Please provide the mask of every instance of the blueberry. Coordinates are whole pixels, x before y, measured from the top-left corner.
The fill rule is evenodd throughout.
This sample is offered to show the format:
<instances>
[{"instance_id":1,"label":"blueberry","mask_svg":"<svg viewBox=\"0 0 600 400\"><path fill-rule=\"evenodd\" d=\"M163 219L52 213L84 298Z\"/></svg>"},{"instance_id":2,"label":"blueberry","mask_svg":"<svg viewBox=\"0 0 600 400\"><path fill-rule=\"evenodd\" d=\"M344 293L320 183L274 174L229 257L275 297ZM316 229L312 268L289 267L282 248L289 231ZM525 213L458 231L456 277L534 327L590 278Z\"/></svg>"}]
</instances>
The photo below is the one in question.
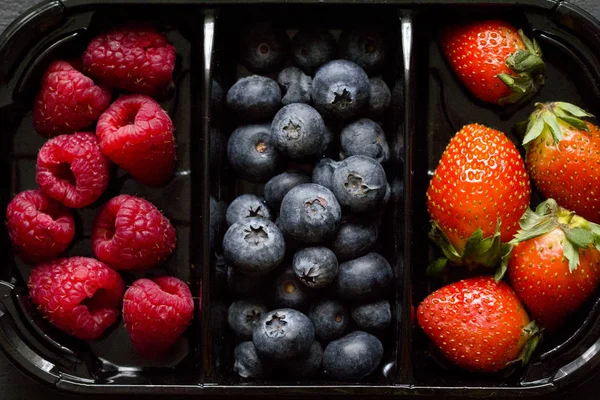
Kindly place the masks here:
<instances>
[{"instance_id":1,"label":"blueberry","mask_svg":"<svg viewBox=\"0 0 600 400\"><path fill-rule=\"evenodd\" d=\"M352 212L360 212L375 211L382 203L387 187L387 181L385 172L382 166L375 159L365 156L359 155L350 157L341 162L339 166L335 170L333 176L333 191L340 204L348 209Z\"/></svg>"},{"instance_id":2,"label":"blueberry","mask_svg":"<svg viewBox=\"0 0 600 400\"><path fill-rule=\"evenodd\" d=\"M301 69L307 74L311 75L322 65L330 61L335 57L337 44L335 38L328 30L322 29L306 29L298 31L292 40L291 45L292 59L293 63Z\"/></svg>"},{"instance_id":3,"label":"blueberry","mask_svg":"<svg viewBox=\"0 0 600 400\"><path fill-rule=\"evenodd\" d=\"M373 298L374 296L381 297L385 289L391 282L393 278L393 272L391 267L387 260L382 256L372 252L366 255L340 264L338 274L335 283L337 293L343 300L358 301Z\"/></svg>"},{"instance_id":4,"label":"blueberry","mask_svg":"<svg viewBox=\"0 0 600 400\"><path fill-rule=\"evenodd\" d=\"M324 139L325 125L321 116L315 109L308 105L299 103L286 105L276 113L271 126L271 131L274 142L278 150L289 157L296 159L320 154L323 146Z\"/></svg>"},{"instance_id":5,"label":"blueberry","mask_svg":"<svg viewBox=\"0 0 600 400\"><path fill-rule=\"evenodd\" d=\"M288 55L290 42L287 33L282 29L267 22L261 22L245 27L241 32L240 55L240 61L247 69L255 73L266 73L276 71L285 61Z\"/></svg>"},{"instance_id":6,"label":"blueberry","mask_svg":"<svg viewBox=\"0 0 600 400\"><path fill-rule=\"evenodd\" d=\"M351 314L352 318L360 329L367 331L377 331L388 327L391 323L391 317L392 319L390 304L388 300L381 300L370 303L356 305L351 308Z\"/></svg>"},{"instance_id":7,"label":"blueberry","mask_svg":"<svg viewBox=\"0 0 600 400\"><path fill-rule=\"evenodd\" d=\"M318 69L312 83L311 96L313 102L315 106L326 118L349 119L357 116L366 105L367 105L370 93L370 86L367 74L356 63L345 60L335 60L324 65Z\"/></svg>"},{"instance_id":8,"label":"blueberry","mask_svg":"<svg viewBox=\"0 0 600 400\"><path fill-rule=\"evenodd\" d=\"M262 76L255 75L239 79L229 90L226 97L226 103L230 110L234 112L237 118L248 121L257 121L269 119L274 115L281 106L281 91L277 83L272 79Z\"/></svg>"},{"instance_id":9,"label":"blueberry","mask_svg":"<svg viewBox=\"0 0 600 400\"><path fill-rule=\"evenodd\" d=\"M311 321L306 315L296 310L287 308L283 308L269 312L260 320L253 333L253 342L256 348L257 354L263 359L279 361L292 359L308 352L314 340L315 332Z\"/></svg>"},{"instance_id":10,"label":"blueberry","mask_svg":"<svg viewBox=\"0 0 600 400\"><path fill-rule=\"evenodd\" d=\"M216 200L213 196L210 196L210 211L209 234L209 245L211 250L214 251L217 243L221 243L224 233L225 229L225 218L227 206L226 206L225 202Z\"/></svg>"},{"instance_id":11,"label":"blueberry","mask_svg":"<svg viewBox=\"0 0 600 400\"><path fill-rule=\"evenodd\" d=\"M340 135L342 158L345 158L356 155L364 155L375 159L380 163L384 163L389 159L390 151L385 135L382 128L378 124L371 120L366 118L362 118L346 126L342 131Z\"/></svg>"},{"instance_id":12,"label":"blueberry","mask_svg":"<svg viewBox=\"0 0 600 400\"><path fill-rule=\"evenodd\" d=\"M244 194L237 197L229 206L226 213L226 217L227 225L230 226L235 223L246 218L259 217L271 220L273 220L274 216L265 201L263 197L252 194Z\"/></svg>"},{"instance_id":13,"label":"blueberry","mask_svg":"<svg viewBox=\"0 0 600 400\"><path fill-rule=\"evenodd\" d=\"M331 250L335 253L339 261L345 261L360 257L367 254L376 244L378 237L378 228L376 224L371 222L357 221L347 220L342 222L338 231L330 245Z\"/></svg>"},{"instance_id":14,"label":"blueberry","mask_svg":"<svg viewBox=\"0 0 600 400\"><path fill-rule=\"evenodd\" d=\"M286 245L286 254L291 257L295 254L296 251L304 246L304 244L300 242L293 238L284 231L281 225L281 218L277 218L275 222L283 234L285 239Z\"/></svg>"},{"instance_id":15,"label":"blueberry","mask_svg":"<svg viewBox=\"0 0 600 400\"><path fill-rule=\"evenodd\" d=\"M317 374L322 367L323 349L320 343L315 340L312 344L307 354L299 356L300 357L287 361L281 363L281 367L285 374L293 378L302 378L311 377Z\"/></svg>"},{"instance_id":16,"label":"blueberry","mask_svg":"<svg viewBox=\"0 0 600 400\"><path fill-rule=\"evenodd\" d=\"M301 283L291 268L285 268L277 277L274 281L273 286L273 296L272 301L274 306L278 308L293 308L299 310L305 310L314 298L316 294L314 290Z\"/></svg>"},{"instance_id":17,"label":"blueberry","mask_svg":"<svg viewBox=\"0 0 600 400\"><path fill-rule=\"evenodd\" d=\"M253 182L264 182L271 178L278 172L282 159L273 142L269 124L261 124L259 125L249 125L238 127L231 135L228 144L227 154L229 162L235 172L243 179Z\"/></svg>"},{"instance_id":18,"label":"blueberry","mask_svg":"<svg viewBox=\"0 0 600 400\"><path fill-rule=\"evenodd\" d=\"M280 225L285 234L303 243L318 243L329 239L334 236L338 229L341 218L341 208L334 194L328 189L320 185L310 183L297 186L290 190L283 200L280 209Z\"/></svg>"},{"instance_id":19,"label":"blueberry","mask_svg":"<svg viewBox=\"0 0 600 400\"><path fill-rule=\"evenodd\" d=\"M285 241L283 235L277 226L272 222L265 218L247 218L237 222L230 226L224 237L223 244L223 254L226 261L234 267L239 269L242 273L255 276L262 275L266 275L280 264L285 254Z\"/></svg>"},{"instance_id":20,"label":"blueberry","mask_svg":"<svg viewBox=\"0 0 600 400\"><path fill-rule=\"evenodd\" d=\"M265 304L260 301L252 299L245 299L233 302L228 309L227 319L229 327L236 335L239 339L248 340L252 338L252 333L258 322L268 311L268 309Z\"/></svg>"},{"instance_id":21,"label":"blueberry","mask_svg":"<svg viewBox=\"0 0 600 400\"><path fill-rule=\"evenodd\" d=\"M310 93L312 78L304 74L299 68L293 67L289 67L282 70L279 74L277 80L278 84L279 84L284 95L282 99L282 104L286 105L294 103L303 103L308 104L311 102Z\"/></svg>"},{"instance_id":22,"label":"blueberry","mask_svg":"<svg viewBox=\"0 0 600 400\"><path fill-rule=\"evenodd\" d=\"M369 375L375 370L382 360L384 348L379 339L371 334L360 331L355 331L337 340L330 342L325 349L323 356L323 366L326 374L334 379L344 381L350 381L359 380Z\"/></svg>"},{"instance_id":23,"label":"blueberry","mask_svg":"<svg viewBox=\"0 0 600 400\"><path fill-rule=\"evenodd\" d=\"M313 323L317 337L325 343L327 343L342 336L346 331L349 321L349 313L346 307L340 301L333 299L324 299L316 300L311 307L308 315Z\"/></svg>"},{"instance_id":24,"label":"blueberry","mask_svg":"<svg viewBox=\"0 0 600 400\"><path fill-rule=\"evenodd\" d=\"M385 43L382 32L374 29L354 29L342 32L340 39L340 54L341 58L353 61L361 67L370 75L380 72L384 64L386 53Z\"/></svg>"},{"instance_id":25,"label":"blueberry","mask_svg":"<svg viewBox=\"0 0 600 400\"><path fill-rule=\"evenodd\" d=\"M271 373L270 367L259 358L254 345L252 341L247 341L239 344L234 351L234 371L244 378L263 378L268 377Z\"/></svg>"},{"instance_id":26,"label":"blueberry","mask_svg":"<svg viewBox=\"0 0 600 400\"><path fill-rule=\"evenodd\" d=\"M338 262L334 253L329 249L325 247L310 247L297 251L294 256L292 264L294 272L301 282L309 287L317 289L325 287L333 282L338 272Z\"/></svg>"},{"instance_id":27,"label":"blueberry","mask_svg":"<svg viewBox=\"0 0 600 400\"><path fill-rule=\"evenodd\" d=\"M312 177L312 182L318 184L327 188L331 190L333 189L333 173L340 163L329 158L323 158L316 164L313 170Z\"/></svg>"},{"instance_id":28,"label":"blueberry","mask_svg":"<svg viewBox=\"0 0 600 400\"><path fill-rule=\"evenodd\" d=\"M240 296L250 297L263 295L265 283L266 283L263 276L254 276L246 275L228 265L227 270L227 282L228 286L232 292Z\"/></svg>"},{"instance_id":29,"label":"blueberry","mask_svg":"<svg viewBox=\"0 0 600 400\"><path fill-rule=\"evenodd\" d=\"M286 194L294 187L302 184L311 182L311 178L301 172L291 171L286 171L274 177L267 182L264 187L264 194L266 202L275 210L279 210L282 201Z\"/></svg>"},{"instance_id":30,"label":"blueberry","mask_svg":"<svg viewBox=\"0 0 600 400\"><path fill-rule=\"evenodd\" d=\"M375 78L370 78L370 95L367 107L366 112L371 118L375 118L382 117L389 107L391 100L391 93L387 84L381 78L377 77Z\"/></svg>"},{"instance_id":31,"label":"blueberry","mask_svg":"<svg viewBox=\"0 0 600 400\"><path fill-rule=\"evenodd\" d=\"M321 149L320 154L325 157L328 157L334 153L334 147L336 137L335 136L333 132L329 127L325 126L323 144Z\"/></svg>"}]
</instances>

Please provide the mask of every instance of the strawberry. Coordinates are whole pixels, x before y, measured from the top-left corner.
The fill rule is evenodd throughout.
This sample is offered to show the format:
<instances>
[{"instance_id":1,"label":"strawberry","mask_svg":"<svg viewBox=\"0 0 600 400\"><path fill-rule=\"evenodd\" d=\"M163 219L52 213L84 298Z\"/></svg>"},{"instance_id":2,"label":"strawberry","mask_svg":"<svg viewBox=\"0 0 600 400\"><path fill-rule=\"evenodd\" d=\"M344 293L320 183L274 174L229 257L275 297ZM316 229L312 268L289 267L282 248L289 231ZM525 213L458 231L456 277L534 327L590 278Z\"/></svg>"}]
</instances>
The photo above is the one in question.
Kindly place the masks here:
<instances>
[{"instance_id":1,"label":"strawberry","mask_svg":"<svg viewBox=\"0 0 600 400\"><path fill-rule=\"evenodd\" d=\"M561 102L537 103L536 109L527 121L520 124L520 128L526 127L526 132L523 142L527 150L526 157L526 165L535 185L546 198L553 198L562 206L595 223L600 223L600 191L598 184L600 177L600 129L591 123L582 120L581 117L593 117L593 115L572 104Z\"/></svg>"},{"instance_id":2,"label":"strawberry","mask_svg":"<svg viewBox=\"0 0 600 400\"><path fill-rule=\"evenodd\" d=\"M522 159L514 144L502 132L477 124L471 124L464 127L452 138L445 150L434 173L427 192L427 206L432 222L431 239L440 246L447 260L456 264L495 266L509 249L501 243L510 241L519 228L518 222L529 205L531 190L529 179Z\"/></svg>"},{"instance_id":3,"label":"strawberry","mask_svg":"<svg viewBox=\"0 0 600 400\"><path fill-rule=\"evenodd\" d=\"M539 340L539 333L535 324L531 322L521 302L511 288L504 282L497 282L491 277L476 277L448 285L429 295L419 306L417 312L419 325L445 357L458 366L472 371L485 372L493 372L498 371L517 361L527 362Z\"/></svg>"},{"instance_id":4,"label":"strawberry","mask_svg":"<svg viewBox=\"0 0 600 400\"><path fill-rule=\"evenodd\" d=\"M543 84L545 67L542 58L542 51L535 40L531 40L525 36L522 30L518 30L507 22L499 20L490 20L474 22L462 25L454 25L442 30L440 40L443 51L452 68L466 87L480 100L501 105L522 102L532 97Z\"/></svg>"},{"instance_id":5,"label":"strawberry","mask_svg":"<svg viewBox=\"0 0 600 400\"><path fill-rule=\"evenodd\" d=\"M529 210L524 214L520 224L522 228L517 234L512 242L515 246L511 252L507 267L510 283L538 324L548 330L552 331L563 323L567 317L592 296L600 282L600 225L592 223L557 205L556 200L548 199L537 207L535 211Z\"/></svg>"}]
</instances>

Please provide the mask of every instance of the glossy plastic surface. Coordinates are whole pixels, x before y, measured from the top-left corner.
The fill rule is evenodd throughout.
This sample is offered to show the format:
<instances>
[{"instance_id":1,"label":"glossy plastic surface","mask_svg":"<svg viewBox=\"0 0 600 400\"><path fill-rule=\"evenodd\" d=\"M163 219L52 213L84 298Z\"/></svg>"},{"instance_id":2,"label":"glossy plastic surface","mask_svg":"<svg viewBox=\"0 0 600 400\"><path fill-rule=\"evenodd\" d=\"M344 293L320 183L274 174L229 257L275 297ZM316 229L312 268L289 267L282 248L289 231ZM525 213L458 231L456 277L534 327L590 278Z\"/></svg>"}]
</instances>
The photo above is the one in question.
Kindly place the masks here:
<instances>
[{"instance_id":1,"label":"glossy plastic surface","mask_svg":"<svg viewBox=\"0 0 600 400\"><path fill-rule=\"evenodd\" d=\"M116 0L108 1L65 0L45 3L29 11L0 37L0 110L3 131L0 154L2 188L0 204L3 210L14 193L35 186L33 175L37 150L43 141L31 128L31 104L43 70L52 59L79 54L94 34L133 15L156 22L177 47L176 89L173 96L162 103L174 120L178 145L178 174L166 187L150 191L117 172L106 198L119 192L142 195L155 202L178 227L178 253L155 274L169 273L188 281L203 310L169 359L149 364L132 354L122 323L97 342L88 344L66 337L40 318L29 302L25 283L30 269L13 257L5 229L0 242L0 347L18 367L39 379L66 391L87 393L223 395L299 395L332 394L357 396L440 395L483 397L540 395L563 389L594 374L600 361L600 302L591 302L573 317L571 325L541 345L530 366L499 376L477 376L450 367L431 347L421 331L411 322L411 306L416 307L426 294L443 283L426 279L423 270L435 251L426 238L428 223L424 198L430 175L451 135L467 122L481 122L503 131L517 141L510 128L531 110L531 104L519 109L498 110L473 100L448 68L436 43L436 32L430 29L452 15L504 16L528 30L543 47L548 67L547 84L533 101L556 100L572 101L597 114L600 95L600 23L568 3L545 0L479 2L475 1L404 1L370 2L368 7L343 1L301 1L278 4L274 2L222 1L205 2ZM395 325L384 341L386 352L381 368L361 384L329 381L324 375L308 381L242 381L231 371L233 342L223 317L231 297L209 239L220 234L211 228L216 207L247 191L261 191L236 179L227 166L224 150L234 122L223 110L221 96L239 75L236 58L236 41L241 22L262 19L282 21L290 32L305 24L315 24L336 30L373 23L383 28L391 50L383 77L394 90L393 109L385 118L384 128L394 154L387 171L389 180L402 180L404 199L389 207L383 230L382 252L392 264L396 277L393 294ZM97 207L78 212L79 239L69 253L88 255L87 234Z\"/></svg>"}]
</instances>

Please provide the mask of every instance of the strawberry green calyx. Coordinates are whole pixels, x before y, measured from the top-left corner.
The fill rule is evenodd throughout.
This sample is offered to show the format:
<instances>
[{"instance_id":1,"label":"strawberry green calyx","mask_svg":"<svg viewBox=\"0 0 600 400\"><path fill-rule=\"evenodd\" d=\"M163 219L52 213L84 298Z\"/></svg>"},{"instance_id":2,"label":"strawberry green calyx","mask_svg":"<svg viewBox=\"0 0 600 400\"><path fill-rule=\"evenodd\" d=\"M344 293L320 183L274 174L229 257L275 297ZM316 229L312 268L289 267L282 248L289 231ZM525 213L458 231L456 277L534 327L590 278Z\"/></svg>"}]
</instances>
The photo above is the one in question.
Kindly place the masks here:
<instances>
[{"instance_id":1,"label":"strawberry green calyx","mask_svg":"<svg viewBox=\"0 0 600 400\"><path fill-rule=\"evenodd\" d=\"M541 339L542 334L542 330L536 325L534 321L531 321L528 325L523 328L523 334L527 341L520 354L518 358L513 362L516 363L520 362L522 365L526 365L530 359Z\"/></svg>"},{"instance_id":2,"label":"strawberry green calyx","mask_svg":"<svg viewBox=\"0 0 600 400\"><path fill-rule=\"evenodd\" d=\"M504 73L496 75L502 82L512 90L511 94L499 100L499 104L502 105L522 102L532 97L544 83L544 77L545 65L542 56L542 51L537 42L528 38L520 29L518 33L527 49L519 49L509 56L506 61L507 67L517 75L513 75Z\"/></svg>"},{"instance_id":3,"label":"strawberry green calyx","mask_svg":"<svg viewBox=\"0 0 600 400\"><path fill-rule=\"evenodd\" d=\"M592 246L600 251L600 225L588 221L572 212L565 209L559 206L554 199L548 199L537 206L534 212L528 208L519 222L521 227L510 244L513 245L541 236L556 229L560 229L565 235L566 239L563 244L564 257L569 261L569 269L571 273L575 271L579 264L579 251ZM508 264L508 257L505 258L495 276L496 280L502 279L506 271Z\"/></svg>"},{"instance_id":4,"label":"strawberry green calyx","mask_svg":"<svg viewBox=\"0 0 600 400\"><path fill-rule=\"evenodd\" d=\"M435 260L429 265L426 273L431 276L439 276L444 271L448 264L465 265L470 268L481 266L491 268L496 266L506 254L510 252L510 245L501 242L500 227L501 223L499 219L494 234L484 239L482 230L479 228L467 239L464 248L461 252L457 250L446 235L435 221L431 221L431 229L429 233L430 238L442 251L445 257Z\"/></svg>"},{"instance_id":5,"label":"strawberry green calyx","mask_svg":"<svg viewBox=\"0 0 600 400\"><path fill-rule=\"evenodd\" d=\"M564 137L560 122L565 123L575 128L585 132L589 132L589 128L586 122L580 118L595 116L572 104L563 102L550 102L548 103L535 103L536 110L530 116L526 124L523 145L526 146L541 135L547 129L554 140L554 144L558 144ZM523 129L525 122L520 124L520 129Z\"/></svg>"}]
</instances>

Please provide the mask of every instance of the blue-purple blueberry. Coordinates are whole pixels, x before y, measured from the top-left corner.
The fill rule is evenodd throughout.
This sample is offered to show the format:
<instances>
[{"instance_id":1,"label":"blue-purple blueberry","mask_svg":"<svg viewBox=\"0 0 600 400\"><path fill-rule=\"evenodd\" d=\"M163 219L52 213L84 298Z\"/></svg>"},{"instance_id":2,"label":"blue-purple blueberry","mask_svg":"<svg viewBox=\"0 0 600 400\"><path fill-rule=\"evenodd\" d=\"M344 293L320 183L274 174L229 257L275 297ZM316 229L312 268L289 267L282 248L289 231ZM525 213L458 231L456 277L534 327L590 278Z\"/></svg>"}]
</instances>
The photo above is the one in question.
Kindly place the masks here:
<instances>
[{"instance_id":1,"label":"blue-purple blueberry","mask_svg":"<svg viewBox=\"0 0 600 400\"><path fill-rule=\"evenodd\" d=\"M229 163L237 175L243 179L253 182L264 182L274 176L279 171L282 159L276 148L271 136L270 125L266 124L259 124L255 125L247 125L239 127L231 134L228 144L227 153Z\"/></svg>"},{"instance_id":2,"label":"blue-purple blueberry","mask_svg":"<svg viewBox=\"0 0 600 400\"><path fill-rule=\"evenodd\" d=\"M316 29L303 29L298 31L292 40L291 44L292 60L295 65L304 71L307 75L313 75L320 66L330 61L335 57L337 44L334 36L327 29Z\"/></svg>"},{"instance_id":3,"label":"blue-purple blueberry","mask_svg":"<svg viewBox=\"0 0 600 400\"><path fill-rule=\"evenodd\" d=\"M375 122L366 118L362 118L346 126L342 131L340 136L341 146L341 157L342 159L357 155L364 155L375 159L380 163L385 163L390 158L390 150L383 129Z\"/></svg>"},{"instance_id":4,"label":"blue-purple blueberry","mask_svg":"<svg viewBox=\"0 0 600 400\"><path fill-rule=\"evenodd\" d=\"M360 380L374 372L382 360L384 348L380 340L373 335L362 331L355 331L343 337L329 343L326 348L323 355L323 365L325 373L335 380L344 381L355 381Z\"/></svg>"},{"instance_id":5,"label":"blue-purple blueberry","mask_svg":"<svg viewBox=\"0 0 600 400\"><path fill-rule=\"evenodd\" d=\"M379 331L390 326L392 318L390 303L386 300L377 300L379 301L354 305L351 309L351 314L352 318L359 328L366 331Z\"/></svg>"},{"instance_id":6,"label":"blue-purple blueberry","mask_svg":"<svg viewBox=\"0 0 600 400\"><path fill-rule=\"evenodd\" d=\"M319 155L322 151L325 135L325 125L322 117L315 109L308 105L299 103L295 103L285 106L279 110L272 121L271 130L272 137L276 147L283 154L291 158L296 159Z\"/></svg>"},{"instance_id":7,"label":"blue-purple blueberry","mask_svg":"<svg viewBox=\"0 0 600 400\"><path fill-rule=\"evenodd\" d=\"M309 104L311 101L310 92L311 88L312 78L306 75L298 67L289 67L282 70L277 77L277 81L283 93L282 104L286 105L294 103L300 103Z\"/></svg>"},{"instance_id":8,"label":"blue-purple blueberry","mask_svg":"<svg viewBox=\"0 0 600 400\"><path fill-rule=\"evenodd\" d=\"M246 218L258 217L273 220L274 216L263 197L252 194L243 194L233 200L227 209L226 214L226 218L227 226L230 226L235 223Z\"/></svg>"},{"instance_id":9,"label":"blue-purple blueberry","mask_svg":"<svg viewBox=\"0 0 600 400\"><path fill-rule=\"evenodd\" d=\"M335 283L336 292L339 297L348 301L359 301L382 297L385 292L385 290L391 283L393 279L393 271L389 263L384 257L377 253L371 252L366 255L340 264L338 274Z\"/></svg>"},{"instance_id":10,"label":"blue-purple blueberry","mask_svg":"<svg viewBox=\"0 0 600 400\"><path fill-rule=\"evenodd\" d=\"M311 320L304 314L296 310L288 308L284 308L271 311L260 320L253 333L253 342L256 348L257 353L261 359L280 361L293 359L307 353L314 341L315 333Z\"/></svg>"},{"instance_id":11,"label":"blue-purple blueberry","mask_svg":"<svg viewBox=\"0 0 600 400\"><path fill-rule=\"evenodd\" d=\"M311 97L316 109L326 118L345 120L357 117L361 111L365 108L368 103L370 92L370 85L368 77L364 70L354 62L346 60L334 60L324 65L318 69L313 79L311 91Z\"/></svg>"},{"instance_id":12,"label":"blue-purple blueberry","mask_svg":"<svg viewBox=\"0 0 600 400\"><path fill-rule=\"evenodd\" d=\"M385 172L380 163L373 158L361 155L356 155L343 160L335 170L333 176L333 192L341 205L352 212L375 212L382 204L387 188L387 180Z\"/></svg>"},{"instance_id":13,"label":"blue-purple blueberry","mask_svg":"<svg viewBox=\"0 0 600 400\"><path fill-rule=\"evenodd\" d=\"M283 259L285 254L285 242L284 237L279 229L274 223L267 219L254 217L241 220L231 225L224 236L223 245L223 255L228 264L238 269L244 274L256 276L266 275L279 265Z\"/></svg>"},{"instance_id":14,"label":"blue-purple blueberry","mask_svg":"<svg viewBox=\"0 0 600 400\"><path fill-rule=\"evenodd\" d=\"M273 290L272 303L275 308L291 308L302 311L307 309L317 294L315 290L303 284L297 277L292 268L284 268L281 272L275 279L273 283Z\"/></svg>"},{"instance_id":15,"label":"blue-purple blueberry","mask_svg":"<svg viewBox=\"0 0 600 400\"><path fill-rule=\"evenodd\" d=\"M338 230L341 218L341 208L339 203L334 194L328 189L320 185L311 183L297 186L290 190L283 200L280 209L280 219L279 224L285 234L290 236L298 241L305 243L317 243L326 241L332 238Z\"/></svg>"},{"instance_id":16,"label":"blue-purple blueberry","mask_svg":"<svg viewBox=\"0 0 600 400\"><path fill-rule=\"evenodd\" d=\"M290 43L289 38L285 30L268 22L259 22L245 27L241 30L240 50L239 48L240 61L247 69L255 73L266 73L276 71L284 63L288 56Z\"/></svg>"},{"instance_id":17,"label":"blue-purple blueberry","mask_svg":"<svg viewBox=\"0 0 600 400\"><path fill-rule=\"evenodd\" d=\"M266 77L257 75L253 75L238 80L229 90L226 97L226 102L229 109L234 113L234 117L246 121L258 121L270 119L277 111L281 106L281 91L278 84L273 79Z\"/></svg>"},{"instance_id":18,"label":"blue-purple blueberry","mask_svg":"<svg viewBox=\"0 0 600 400\"><path fill-rule=\"evenodd\" d=\"M233 368L236 373L243 378L250 378L254 379L259 378L265 378L271 375L271 369L269 365L260 359L256 351L256 348L252 341L246 341L237 345L234 351L234 364Z\"/></svg>"},{"instance_id":19,"label":"blue-purple blueberry","mask_svg":"<svg viewBox=\"0 0 600 400\"><path fill-rule=\"evenodd\" d=\"M383 67L386 56L386 46L383 33L379 30L375 29L353 29L342 32L340 39L340 54L341 58L353 61L366 71L369 75L373 75L379 73Z\"/></svg>"},{"instance_id":20,"label":"blue-purple blueberry","mask_svg":"<svg viewBox=\"0 0 600 400\"><path fill-rule=\"evenodd\" d=\"M273 210L279 210L282 201L286 194L293 188L299 185L311 182L311 178L307 175L303 173L295 171L286 171L270 179L264 186L264 197L269 206L273 208Z\"/></svg>"},{"instance_id":21,"label":"blue-purple blueberry","mask_svg":"<svg viewBox=\"0 0 600 400\"><path fill-rule=\"evenodd\" d=\"M316 289L324 288L333 282L338 272L338 261L334 253L326 247L308 247L296 252L293 258L292 264L294 272L300 281L307 286Z\"/></svg>"},{"instance_id":22,"label":"blue-purple blueberry","mask_svg":"<svg viewBox=\"0 0 600 400\"><path fill-rule=\"evenodd\" d=\"M238 338L244 340L250 340L254 329L263 315L267 313L268 309L262 301L254 299L242 299L233 302L228 309L227 317L228 325Z\"/></svg>"},{"instance_id":23,"label":"blue-purple blueberry","mask_svg":"<svg viewBox=\"0 0 600 400\"><path fill-rule=\"evenodd\" d=\"M383 79L379 77L370 78L370 95L368 104L366 110L366 114L371 118L379 118L383 116L390 106L392 94L389 88Z\"/></svg>"},{"instance_id":24,"label":"blue-purple blueberry","mask_svg":"<svg viewBox=\"0 0 600 400\"><path fill-rule=\"evenodd\" d=\"M317 163L313 169L312 176L312 182L328 188L329 190L333 190L333 174L335 170L341 163L330 158L321 158Z\"/></svg>"},{"instance_id":25,"label":"blue-purple blueberry","mask_svg":"<svg viewBox=\"0 0 600 400\"><path fill-rule=\"evenodd\" d=\"M357 258L367 254L375 245L378 239L378 228L376 223L363 221L345 220L341 224L339 229L329 246L340 262Z\"/></svg>"},{"instance_id":26,"label":"blue-purple blueberry","mask_svg":"<svg viewBox=\"0 0 600 400\"><path fill-rule=\"evenodd\" d=\"M325 343L327 343L344 335L348 326L350 320L350 316L347 307L337 299L322 298L315 301L310 308L308 315L314 326L317 338Z\"/></svg>"}]
</instances>

